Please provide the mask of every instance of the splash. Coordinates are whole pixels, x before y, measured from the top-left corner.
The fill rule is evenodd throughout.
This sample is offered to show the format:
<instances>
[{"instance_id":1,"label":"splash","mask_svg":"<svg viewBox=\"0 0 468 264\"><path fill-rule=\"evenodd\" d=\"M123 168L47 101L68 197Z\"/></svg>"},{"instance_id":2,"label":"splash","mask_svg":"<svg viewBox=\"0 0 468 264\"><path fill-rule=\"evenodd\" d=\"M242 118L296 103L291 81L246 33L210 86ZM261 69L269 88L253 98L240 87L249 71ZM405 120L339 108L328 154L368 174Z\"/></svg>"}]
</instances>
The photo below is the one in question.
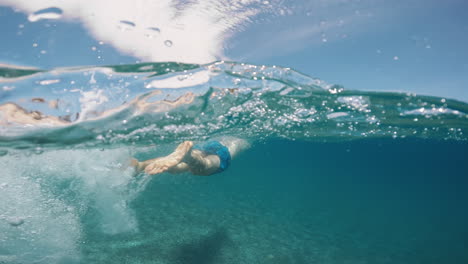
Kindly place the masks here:
<instances>
[{"instance_id":1,"label":"splash","mask_svg":"<svg viewBox=\"0 0 468 264\"><path fill-rule=\"evenodd\" d=\"M1 157L0 164L2 171L0 178L0 190L2 197L0 204L0 263L80 263L80 243L86 235L82 229L83 225L94 228L95 232L105 235L134 232L138 229L134 214L127 204L132 198L126 188L132 177L131 169L122 168L129 156L128 150L113 150L104 151L96 150L67 150L47 151L39 155L25 156L17 153Z\"/></svg>"},{"instance_id":2,"label":"splash","mask_svg":"<svg viewBox=\"0 0 468 264\"><path fill-rule=\"evenodd\" d=\"M236 135L247 138L260 139L279 137L295 140L347 140L372 137L389 137L398 138L411 137L466 140L467 118L468 107L466 103L448 99L404 93L395 93L348 91L337 85L331 85L287 68L262 66L231 62L218 62L204 65L175 63L150 63L100 67L59 69L50 71L32 70L26 72L11 68L3 68L2 72L4 87L0 101L1 125L0 147L9 148L41 148L71 146L87 148L126 145L143 145L176 142L185 139L202 140L208 137Z\"/></svg>"}]
</instances>

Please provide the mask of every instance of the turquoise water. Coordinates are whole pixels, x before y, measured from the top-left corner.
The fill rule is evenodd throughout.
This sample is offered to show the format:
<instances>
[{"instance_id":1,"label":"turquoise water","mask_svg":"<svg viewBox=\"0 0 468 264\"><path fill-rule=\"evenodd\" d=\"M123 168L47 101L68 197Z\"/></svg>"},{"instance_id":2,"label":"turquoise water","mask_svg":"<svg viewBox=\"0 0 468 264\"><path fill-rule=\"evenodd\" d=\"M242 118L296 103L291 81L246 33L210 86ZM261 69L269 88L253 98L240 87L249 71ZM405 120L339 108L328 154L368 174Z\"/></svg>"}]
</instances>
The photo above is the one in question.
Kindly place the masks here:
<instances>
[{"instance_id":1,"label":"turquoise water","mask_svg":"<svg viewBox=\"0 0 468 264\"><path fill-rule=\"evenodd\" d=\"M168 64L147 64L40 71L10 67L0 69L4 88L0 96L0 154L0 191L0 263L393 263L468 263L468 211L466 207L468 192L467 104L449 99L402 93L386 93L350 91L301 74L290 69L222 62L206 65ZM183 140L201 141L222 136L234 136L247 139L252 146L240 154L225 172L207 177L163 174L152 178L145 175L135 176L126 165L131 157L145 159L166 154ZM14 115L7 108L12 102L19 107Z\"/></svg>"}]
</instances>

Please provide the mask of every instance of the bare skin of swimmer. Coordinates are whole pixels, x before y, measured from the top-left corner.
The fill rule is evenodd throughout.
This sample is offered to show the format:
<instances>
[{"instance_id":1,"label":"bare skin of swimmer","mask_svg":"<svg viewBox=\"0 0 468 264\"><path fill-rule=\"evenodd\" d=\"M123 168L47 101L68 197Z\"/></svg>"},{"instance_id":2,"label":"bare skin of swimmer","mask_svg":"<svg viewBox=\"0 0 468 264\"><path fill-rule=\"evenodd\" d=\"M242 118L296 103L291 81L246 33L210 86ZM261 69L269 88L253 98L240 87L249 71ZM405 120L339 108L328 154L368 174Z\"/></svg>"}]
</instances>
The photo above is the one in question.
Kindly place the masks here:
<instances>
[{"instance_id":1,"label":"bare skin of swimmer","mask_svg":"<svg viewBox=\"0 0 468 264\"><path fill-rule=\"evenodd\" d=\"M178 145L174 152L164 157L160 157L140 162L133 160L132 163L138 171L145 171L145 173L153 175L165 172L175 173L190 172L196 175L211 175L220 167L220 158L216 155L205 155L201 150L192 150L193 145L193 141L186 141ZM190 155L193 161L190 165L182 161L187 154Z\"/></svg>"},{"instance_id":2,"label":"bare skin of swimmer","mask_svg":"<svg viewBox=\"0 0 468 264\"><path fill-rule=\"evenodd\" d=\"M221 161L218 155L206 155L203 151L196 149L192 149L193 145L194 145L192 141L185 141L178 145L178 147L170 154L166 156L140 162L135 159L131 161L137 172L144 171L145 173L153 175L167 172L175 174L186 172L190 172L195 175L200 175L204 176L214 174L220 166ZM250 145L244 140L236 138L232 138L223 140L222 144L226 146L230 153L231 157L233 157L241 150L246 148ZM183 161L187 155L190 155L190 164Z\"/></svg>"}]
</instances>

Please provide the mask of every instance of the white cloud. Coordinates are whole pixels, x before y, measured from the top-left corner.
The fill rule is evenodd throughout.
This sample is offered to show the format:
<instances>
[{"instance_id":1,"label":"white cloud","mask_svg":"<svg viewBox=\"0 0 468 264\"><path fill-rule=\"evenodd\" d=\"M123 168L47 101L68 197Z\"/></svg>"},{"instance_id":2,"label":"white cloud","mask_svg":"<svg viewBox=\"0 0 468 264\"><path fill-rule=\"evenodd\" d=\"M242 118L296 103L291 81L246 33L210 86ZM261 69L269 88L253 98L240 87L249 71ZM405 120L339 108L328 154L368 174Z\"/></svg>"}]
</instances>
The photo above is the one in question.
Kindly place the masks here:
<instances>
[{"instance_id":1,"label":"white cloud","mask_svg":"<svg viewBox=\"0 0 468 264\"><path fill-rule=\"evenodd\" d=\"M144 61L172 61L202 63L206 63L223 57L223 43L230 35L234 29L246 23L261 10L262 2L254 0L233 0L228 2L221 0L202 0L191 2L181 2L169 0L142 0L126 1L104 0L38 0L34 1L22 0L0 0L0 5L11 6L29 15L31 22L43 19L60 19L80 21L98 41L102 41L113 46L123 53L134 56ZM63 14L43 14L38 16L35 12L51 7L60 8Z\"/></svg>"},{"instance_id":2,"label":"white cloud","mask_svg":"<svg viewBox=\"0 0 468 264\"><path fill-rule=\"evenodd\" d=\"M206 63L221 59L227 59L224 54L224 47L241 47L241 51L235 59L242 60L253 58L269 57L273 54L287 54L310 47L346 38L349 33L355 33L361 30L359 26L368 21L369 15L380 4L373 4L371 0L352 0L348 1L338 0L317 0L303 1L273 0L269 1L255 0L137 0L131 1L101 0L97 1L93 0L0 0L0 4L14 7L28 14L31 22L43 19L60 19L72 21L80 21L97 40L111 45L124 54L134 56L143 61L172 61L192 63ZM33 14L39 10L52 7L60 8L63 13ZM249 32L235 39L243 43L230 41L232 36L242 31Z\"/></svg>"}]
</instances>

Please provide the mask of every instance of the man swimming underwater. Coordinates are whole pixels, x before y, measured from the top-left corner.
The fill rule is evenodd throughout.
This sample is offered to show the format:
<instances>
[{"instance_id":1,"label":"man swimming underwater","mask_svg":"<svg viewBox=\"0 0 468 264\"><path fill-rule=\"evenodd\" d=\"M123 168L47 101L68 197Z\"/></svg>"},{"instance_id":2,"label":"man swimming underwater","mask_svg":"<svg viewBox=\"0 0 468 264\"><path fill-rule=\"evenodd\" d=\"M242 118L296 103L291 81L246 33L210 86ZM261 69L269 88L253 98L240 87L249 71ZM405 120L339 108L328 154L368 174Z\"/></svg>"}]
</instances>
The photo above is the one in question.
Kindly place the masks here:
<instances>
[{"instance_id":1,"label":"man swimming underwater","mask_svg":"<svg viewBox=\"0 0 468 264\"><path fill-rule=\"evenodd\" d=\"M153 175L167 172L175 174L177 173L190 172L195 175L200 175L204 176L219 173L227 169L230 164L231 159L235 156L242 150L248 147L247 141L237 138L224 138L217 141L209 141L202 144L194 145L192 141L186 141L182 143L170 154L166 156L140 162L136 160L132 160L132 164L138 173L144 170L144 172Z\"/></svg>"}]
</instances>

